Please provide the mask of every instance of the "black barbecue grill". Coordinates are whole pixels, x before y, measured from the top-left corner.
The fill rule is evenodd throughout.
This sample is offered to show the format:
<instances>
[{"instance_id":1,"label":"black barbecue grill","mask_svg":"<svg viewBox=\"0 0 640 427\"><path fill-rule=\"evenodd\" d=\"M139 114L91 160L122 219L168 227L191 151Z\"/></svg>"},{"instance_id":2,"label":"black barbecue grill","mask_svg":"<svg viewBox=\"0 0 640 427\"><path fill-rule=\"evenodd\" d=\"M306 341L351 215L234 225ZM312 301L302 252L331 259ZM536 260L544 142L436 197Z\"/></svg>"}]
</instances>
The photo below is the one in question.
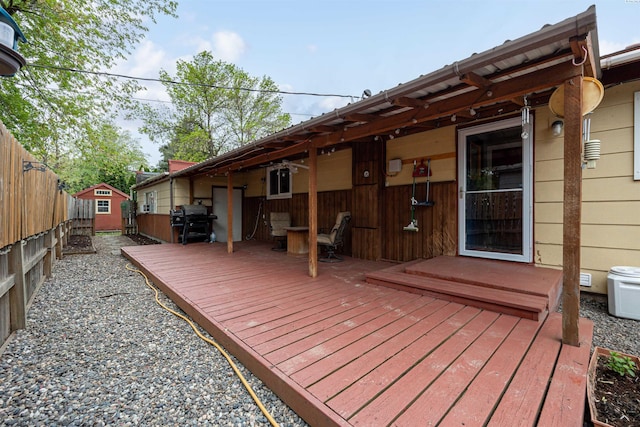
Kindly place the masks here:
<instances>
[{"instance_id":1,"label":"black barbecue grill","mask_svg":"<svg viewBox=\"0 0 640 427\"><path fill-rule=\"evenodd\" d=\"M206 206L202 205L183 205L175 209L170 211L170 217L171 227L178 228L179 234L179 242L181 241L184 246L189 238L197 238L205 241L209 240L211 229L211 221L217 219L217 215L209 214Z\"/></svg>"}]
</instances>

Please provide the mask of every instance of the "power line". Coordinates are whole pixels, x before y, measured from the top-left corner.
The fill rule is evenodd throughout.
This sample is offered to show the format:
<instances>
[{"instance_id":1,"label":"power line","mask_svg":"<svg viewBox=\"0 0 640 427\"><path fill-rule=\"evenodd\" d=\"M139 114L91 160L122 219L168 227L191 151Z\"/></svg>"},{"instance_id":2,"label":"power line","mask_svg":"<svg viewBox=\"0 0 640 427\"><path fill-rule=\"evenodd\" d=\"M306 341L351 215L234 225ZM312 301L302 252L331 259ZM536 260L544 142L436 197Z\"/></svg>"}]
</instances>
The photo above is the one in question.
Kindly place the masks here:
<instances>
[{"instance_id":1,"label":"power line","mask_svg":"<svg viewBox=\"0 0 640 427\"><path fill-rule=\"evenodd\" d=\"M185 86L204 87L217 89L234 90L240 90L249 92L270 93L289 95L314 96L319 97L335 97L355 99L359 98L358 96L335 94L326 94L310 92L300 92L277 90L269 90L249 88L239 87L231 87L201 83L191 83L153 78L131 76L122 74L113 73L98 71L91 71L65 67L61 67L49 65L43 65L31 63L26 65L36 68L73 72L92 75L112 77L143 81L155 82Z\"/></svg>"}]
</instances>

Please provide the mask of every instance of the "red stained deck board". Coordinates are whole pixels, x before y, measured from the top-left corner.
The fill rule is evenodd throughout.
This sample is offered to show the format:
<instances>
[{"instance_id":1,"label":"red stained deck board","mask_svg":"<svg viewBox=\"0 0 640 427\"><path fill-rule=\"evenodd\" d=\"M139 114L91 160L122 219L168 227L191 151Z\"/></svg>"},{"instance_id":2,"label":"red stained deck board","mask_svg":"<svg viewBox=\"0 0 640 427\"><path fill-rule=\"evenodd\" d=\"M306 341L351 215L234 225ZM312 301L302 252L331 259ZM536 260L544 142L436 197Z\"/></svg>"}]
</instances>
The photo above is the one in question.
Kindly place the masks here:
<instances>
[{"instance_id":1,"label":"red stained deck board","mask_svg":"<svg viewBox=\"0 0 640 427\"><path fill-rule=\"evenodd\" d=\"M457 389L440 425L481 425L490 417L500 417L494 425L514 425L524 408L513 404L514 393L532 374L536 365L546 364L551 385L542 391L538 399L518 403L525 406L533 404L534 419L555 427L579 418L584 400L579 363L589 364L584 348L574 351L564 348L556 353L558 364L554 371L555 358L546 358L537 341L544 341L541 329L526 355L518 354L532 342L532 331L546 323L520 319L514 329L489 358L473 358L480 366L475 374L467 372L467 381L454 377L443 387L431 390L424 381L440 384L454 366L472 354L491 330L470 338L467 328L483 324L487 327L497 318L509 317L442 300L433 301L442 307L430 316L414 316L427 306L402 315L418 317L410 322L400 316L391 321L394 315L385 305L416 307L415 300L425 298L393 289L364 283L364 273L382 269L406 277L405 270L419 271L424 260L392 266L344 257L346 262L329 265L320 264L318 278L308 278L308 259L288 256L270 251L270 246L256 242L236 242L233 254L226 254L226 245L194 244L184 245L158 245L123 248L122 252L149 274L159 287L312 425L371 425L366 415L381 414L378 421L389 418L397 422L427 420L429 409L443 392L455 385ZM268 360L268 355L291 351L284 362L325 342L331 351L312 354L312 364L303 364L289 376ZM453 275L465 269L467 259L458 257L448 261ZM481 268L472 275L479 282L483 282ZM354 320L364 323L353 333ZM493 269L492 261L479 260ZM481 414L476 418L468 416L472 412ZM495 284L499 290L505 282ZM510 271L508 265L500 274ZM216 308L225 312L218 316ZM557 335L562 331L554 325ZM573 404L580 402L580 410ZM415 409L417 417L410 416Z\"/></svg>"},{"instance_id":2,"label":"red stained deck board","mask_svg":"<svg viewBox=\"0 0 640 427\"><path fill-rule=\"evenodd\" d=\"M296 329L301 323L302 319L310 316L317 311L323 311L323 306L328 310L335 307L338 304L348 304L353 301L364 295L364 291L354 288L346 292L344 297L340 298L340 302L336 302L336 289L332 288L327 288L322 292L318 292L312 295L306 296L278 307L277 313L266 313L262 315L244 316L224 323L227 327L233 329L240 338L246 339L260 334L265 334L278 328L284 325L290 325L289 331Z\"/></svg>"},{"instance_id":3,"label":"red stained deck board","mask_svg":"<svg viewBox=\"0 0 640 427\"><path fill-rule=\"evenodd\" d=\"M253 292L248 294L244 293L238 295L234 300L233 296L224 302L215 303L210 300L206 301L195 301L202 309L216 315L218 321L225 321L245 315L263 308L272 308L283 304L290 303L300 298L308 297L312 297L318 293L316 289L305 288L295 284L273 288L266 296L264 292Z\"/></svg>"},{"instance_id":4,"label":"red stained deck board","mask_svg":"<svg viewBox=\"0 0 640 427\"><path fill-rule=\"evenodd\" d=\"M251 334L244 338L248 344L255 346L266 344L261 347L265 352L279 348L304 336L318 330L322 325L321 321L327 319L340 320L339 316L348 319L351 314L347 313L353 308L366 305L375 300L385 296L373 292L367 293L355 292L349 295L345 294L340 298L334 297L329 301L305 312L299 312L293 315L271 321L251 329L259 329L259 333L248 332L249 329L240 330L237 336L242 337L246 334ZM298 338L293 338L291 334L298 334ZM273 341L280 338L279 342Z\"/></svg>"},{"instance_id":5,"label":"red stained deck board","mask_svg":"<svg viewBox=\"0 0 640 427\"><path fill-rule=\"evenodd\" d=\"M306 367L291 375L292 379L302 386L307 387L333 372L340 367L358 358L364 353L375 347L419 322L430 314L434 309L428 306L435 300L431 298L423 297L414 300L406 306L402 306L402 311L389 313L384 316L385 322L391 320L386 325L370 324L371 333L363 336L357 335L350 337L341 336L323 344L324 349L330 348L333 350L331 354ZM314 348L307 351L313 354ZM383 319L378 317L377 322Z\"/></svg>"},{"instance_id":6,"label":"red stained deck board","mask_svg":"<svg viewBox=\"0 0 640 427\"><path fill-rule=\"evenodd\" d=\"M539 426L552 426L581 427L583 423L585 397L588 365L585 361L589 360L594 326L592 321L584 318L579 321L580 339L580 346L563 345L555 367L552 380L548 390L540 417L538 421Z\"/></svg>"},{"instance_id":7,"label":"red stained deck board","mask_svg":"<svg viewBox=\"0 0 640 427\"><path fill-rule=\"evenodd\" d=\"M552 373L553 368L561 347L561 341L558 336L558 330L561 330L562 319L560 313L552 313L542 327L530 349L526 358L520 366L487 425L499 427L506 425L513 426L530 426L535 425ZM515 412L518 416L514 417Z\"/></svg>"},{"instance_id":8,"label":"red stained deck board","mask_svg":"<svg viewBox=\"0 0 640 427\"><path fill-rule=\"evenodd\" d=\"M463 396L457 401L455 405L442 421L442 425L473 426L482 426L488 421L494 408L499 401L503 391L526 354L527 350L533 341L541 323L526 319L520 319L513 331L496 351L491 359L469 385Z\"/></svg>"},{"instance_id":9,"label":"red stained deck board","mask_svg":"<svg viewBox=\"0 0 640 427\"><path fill-rule=\"evenodd\" d=\"M428 425L437 425L441 419L456 402L459 397L463 394L468 385L488 362L493 354L502 344L520 319L512 316L502 315L471 344L410 406L394 421L394 425L401 426ZM425 407L429 407L429 411L424 411Z\"/></svg>"},{"instance_id":10,"label":"red stained deck board","mask_svg":"<svg viewBox=\"0 0 640 427\"><path fill-rule=\"evenodd\" d=\"M440 346L447 342L450 337L478 316L481 310L471 307L456 307L457 304L450 304L440 314L450 315L446 319L438 318L429 318L433 323L431 329L427 327L424 335L401 351L393 358L386 361L373 370L336 396L327 401L328 406L333 409L345 418L350 418L353 414L373 401L374 397L386 390L399 378L404 378L411 369Z\"/></svg>"},{"instance_id":11,"label":"red stained deck board","mask_svg":"<svg viewBox=\"0 0 640 427\"><path fill-rule=\"evenodd\" d=\"M461 328L450 338L421 361L354 416L349 418L351 424L359 426L387 425L409 406L413 400L423 392L425 388L456 360L459 354L475 341L487 328L491 324L498 318L499 314L486 311L482 311L473 319Z\"/></svg>"},{"instance_id":12,"label":"red stained deck board","mask_svg":"<svg viewBox=\"0 0 640 427\"><path fill-rule=\"evenodd\" d=\"M378 327L384 326L394 319L386 315L390 313L397 314L396 310L412 302L411 298L406 294L397 296L391 299L379 300L380 304L372 304L368 307L363 307L365 311L336 324L334 319L328 319L321 331L270 353L265 354L266 359L275 365L283 372L289 375L299 370L318 359L331 353L338 343L343 343L370 333ZM359 306L351 310L352 314L359 312ZM339 336L339 340L331 340Z\"/></svg>"},{"instance_id":13,"label":"red stained deck board","mask_svg":"<svg viewBox=\"0 0 640 427\"><path fill-rule=\"evenodd\" d=\"M336 313L332 314L329 312L318 313L311 317L304 319L305 326L301 326L288 334L279 336L259 344L254 344L254 348L265 355L283 348L295 343L305 340L310 343L305 346L299 352L318 343L322 337L318 335L334 326L342 324L344 322L348 322L355 317L373 310L378 306L386 304L388 299L378 296L372 296L371 298L363 297L353 304L341 304ZM282 360L284 360L296 354L284 354ZM248 342L253 342L253 339L249 339Z\"/></svg>"},{"instance_id":14,"label":"red stained deck board","mask_svg":"<svg viewBox=\"0 0 640 427\"><path fill-rule=\"evenodd\" d=\"M424 336L424 334L438 325L461 309L460 305L441 300L436 300L429 306L431 310L430 315L370 350L358 355L356 359L341 367L308 388L318 399L325 401L338 394L383 364L388 362L395 356L399 354Z\"/></svg>"}]
</instances>

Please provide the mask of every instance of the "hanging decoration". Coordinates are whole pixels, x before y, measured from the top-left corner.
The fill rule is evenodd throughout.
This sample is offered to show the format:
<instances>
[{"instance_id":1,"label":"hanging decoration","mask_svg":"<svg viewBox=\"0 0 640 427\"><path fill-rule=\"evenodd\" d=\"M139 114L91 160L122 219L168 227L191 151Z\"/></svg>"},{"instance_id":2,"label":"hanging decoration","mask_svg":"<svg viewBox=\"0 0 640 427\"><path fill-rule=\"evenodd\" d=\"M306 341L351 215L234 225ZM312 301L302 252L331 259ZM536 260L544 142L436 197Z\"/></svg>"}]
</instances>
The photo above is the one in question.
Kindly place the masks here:
<instances>
[{"instance_id":1,"label":"hanging decoration","mask_svg":"<svg viewBox=\"0 0 640 427\"><path fill-rule=\"evenodd\" d=\"M432 172L430 166L430 159L427 159L427 163L425 166L424 160L421 160L419 165L414 159L414 167L412 175L413 177L411 204L411 220L409 224L402 229L405 231L409 231L418 232L419 230L417 220L415 217L415 210L417 206L433 206L435 202L429 201L430 179ZM416 179L421 177L426 177L426 197L425 201L418 201L416 198Z\"/></svg>"},{"instance_id":2,"label":"hanging decoration","mask_svg":"<svg viewBox=\"0 0 640 427\"><path fill-rule=\"evenodd\" d=\"M521 111L522 115L522 125L521 138L524 140L528 139L531 131L530 116L530 108L528 104L527 96L524 96L524 106Z\"/></svg>"}]
</instances>

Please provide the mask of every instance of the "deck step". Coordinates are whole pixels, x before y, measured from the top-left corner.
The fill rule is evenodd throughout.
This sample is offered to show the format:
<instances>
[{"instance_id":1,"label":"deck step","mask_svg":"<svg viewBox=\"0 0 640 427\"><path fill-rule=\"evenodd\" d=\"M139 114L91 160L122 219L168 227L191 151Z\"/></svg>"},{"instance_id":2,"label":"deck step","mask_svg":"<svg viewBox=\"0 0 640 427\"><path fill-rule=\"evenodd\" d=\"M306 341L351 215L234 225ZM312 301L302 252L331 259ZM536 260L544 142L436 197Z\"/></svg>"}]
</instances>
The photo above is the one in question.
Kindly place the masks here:
<instances>
[{"instance_id":1,"label":"deck step","mask_svg":"<svg viewBox=\"0 0 640 427\"><path fill-rule=\"evenodd\" d=\"M562 270L534 266L529 264L495 260L491 260L468 257L462 257L441 256L435 258L407 264L404 273L446 280L461 283L506 290L526 294L535 295L547 298L549 302L550 311L556 311L562 286Z\"/></svg>"},{"instance_id":2,"label":"deck step","mask_svg":"<svg viewBox=\"0 0 640 427\"><path fill-rule=\"evenodd\" d=\"M395 266L389 269L373 272L366 275L366 279L368 283L384 286L406 291L435 297L463 304L538 321L544 320L548 312L548 298L540 296L487 287L407 273L403 271L404 267Z\"/></svg>"}]
</instances>

